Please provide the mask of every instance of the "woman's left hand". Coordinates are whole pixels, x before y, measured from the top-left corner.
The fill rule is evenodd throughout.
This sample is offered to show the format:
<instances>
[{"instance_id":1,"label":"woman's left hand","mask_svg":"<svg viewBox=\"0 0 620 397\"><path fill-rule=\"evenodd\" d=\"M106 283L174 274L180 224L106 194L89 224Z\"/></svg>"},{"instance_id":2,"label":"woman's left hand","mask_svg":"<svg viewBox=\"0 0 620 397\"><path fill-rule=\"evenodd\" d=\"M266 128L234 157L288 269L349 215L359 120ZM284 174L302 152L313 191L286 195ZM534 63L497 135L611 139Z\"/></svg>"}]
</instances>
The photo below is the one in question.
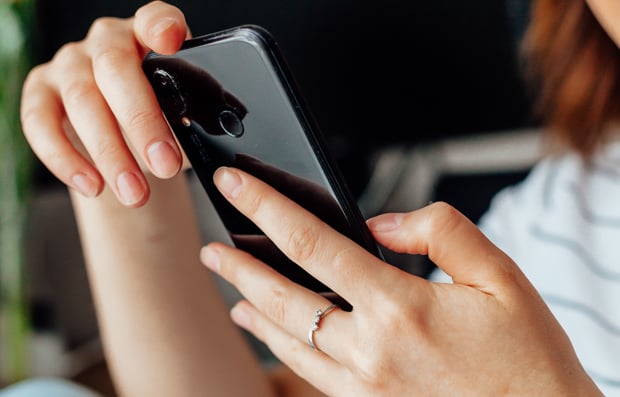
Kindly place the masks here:
<instances>
[{"instance_id":1,"label":"woman's left hand","mask_svg":"<svg viewBox=\"0 0 620 397\"><path fill-rule=\"evenodd\" d=\"M216 172L214 179L219 189L234 206L256 223L286 255L353 305L351 312L336 309L323 317L313 337L319 350L313 350L307 342L316 309L324 309L331 304L327 299L290 281L247 253L221 243L210 243L201 253L204 263L238 288L247 300L239 302L231 312L233 320L265 343L281 361L324 393L334 396L423 396L594 395L598 391L581 366L566 335L533 287L512 260L490 242L467 218L445 203L437 203L407 214L385 214L367 221L377 242L396 252L427 255L454 280L449 284L433 283L392 266L369 253L263 182L237 169L223 168Z\"/></svg>"}]
</instances>

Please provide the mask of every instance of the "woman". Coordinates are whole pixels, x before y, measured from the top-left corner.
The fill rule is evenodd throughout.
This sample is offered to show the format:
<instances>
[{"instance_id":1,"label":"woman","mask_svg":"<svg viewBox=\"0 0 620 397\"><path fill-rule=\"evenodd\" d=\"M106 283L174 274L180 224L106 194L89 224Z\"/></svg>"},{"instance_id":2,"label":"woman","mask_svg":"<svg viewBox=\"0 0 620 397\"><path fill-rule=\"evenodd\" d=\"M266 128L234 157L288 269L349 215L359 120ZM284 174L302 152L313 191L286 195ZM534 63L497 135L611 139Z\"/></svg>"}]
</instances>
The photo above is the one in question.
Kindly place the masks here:
<instances>
[{"instance_id":1,"label":"woman","mask_svg":"<svg viewBox=\"0 0 620 397\"><path fill-rule=\"evenodd\" d=\"M142 6L131 19L99 19L82 42L65 45L51 61L32 70L23 88L22 119L26 137L41 160L70 190L80 230L106 352L117 387L122 395L316 395L321 392L332 396L467 395L603 395L582 365L567 335L532 284L513 261L466 218L449 205L440 202L407 214L384 214L367 221L378 243L400 253L427 254L450 279L449 283L432 282L403 272L367 253L257 179L236 169L222 168L213 177L226 199L263 229L287 255L354 305L352 313L333 308L327 300L288 281L257 260L223 243L213 242L200 250L200 240L182 167L183 160L139 65L147 50L173 54L190 34L181 11L160 1ZM254 356L235 324L258 336L291 371L281 368L267 371ZM247 298L234 306L229 315L209 273L198 264L198 254L208 268L233 284ZM592 0L590 4L615 42L620 44L620 29L615 29L620 10L612 1ZM566 10L566 17L580 18L589 13L579 0L538 2L537 9ZM582 154L594 156L603 139L601 127L616 114L606 109L593 127L592 143ZM497 203L498 209L486 216L488 225L499 224L506 204ZM549 26L555 38L554 19L546 16L532 36ZM598 383L610 395L620 393L618 385ZM545 51L533 53L544 62ZM583 39L588 41L593 33L587 30Z\"/></svg>"}]
</instances>

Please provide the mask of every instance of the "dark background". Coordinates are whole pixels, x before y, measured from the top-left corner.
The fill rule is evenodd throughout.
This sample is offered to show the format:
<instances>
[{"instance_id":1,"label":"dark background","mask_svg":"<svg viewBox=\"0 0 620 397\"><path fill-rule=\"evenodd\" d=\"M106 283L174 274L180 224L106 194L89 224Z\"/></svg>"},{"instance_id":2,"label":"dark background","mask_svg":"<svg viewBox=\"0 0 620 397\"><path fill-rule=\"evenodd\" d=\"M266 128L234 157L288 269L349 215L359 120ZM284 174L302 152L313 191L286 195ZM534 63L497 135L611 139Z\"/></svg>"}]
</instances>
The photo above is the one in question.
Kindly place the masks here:
<instances>
[{"instance_id":1,"label":"dark background","mask_svg":"<svg viewBox=\"0 0 620 397\"><path fill-rule=\"evenodd\" d=\"M363 190L369 174L369 153L383 146L394 143L414 144L443 137L517 128L531 124L529 99L520 73L517 55L518 41L526 20L528 3L524 0L478 0L467 2L452 0L417 1L313 0L237 0L189 1L170 1L183 10L194 36L246 23L259 24L271 31L284 51L299 84L355 196ZM47 61L63 43L83 39L92 21L101 16L129 17L144 1L102 1L53 0L39 2L35 54L35 63ZM43 186L56 183L41 167L36 180Z\"/></svg>"}]
</instances>

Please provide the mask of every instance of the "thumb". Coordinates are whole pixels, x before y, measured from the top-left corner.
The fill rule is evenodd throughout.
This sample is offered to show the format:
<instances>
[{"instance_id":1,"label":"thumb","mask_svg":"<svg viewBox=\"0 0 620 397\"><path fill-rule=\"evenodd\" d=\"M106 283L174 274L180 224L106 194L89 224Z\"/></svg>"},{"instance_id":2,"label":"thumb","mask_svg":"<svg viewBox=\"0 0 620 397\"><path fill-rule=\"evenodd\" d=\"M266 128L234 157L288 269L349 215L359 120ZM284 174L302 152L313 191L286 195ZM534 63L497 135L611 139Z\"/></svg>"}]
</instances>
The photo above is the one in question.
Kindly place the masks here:
<instances>
[{"instance_id":1,"label":"thumb","mask_svg":"<svg viewBox=\"0 0 620 397\"><path fill-rule=\"evenodd\" d=\"M142 45L146 49L151 49L156 52L162 54L173 54L180 48L184 40L191 36L183 12L175 6L159 1L153 1L143 6L136 11L134 19L134 31L136 38Z\"/></svg>"},{"instance_id":2,"label":"thumb","mask_svg":"<svg viewBox=\"0 0 620 397\"><path fill-rule=\"evenodd\" d=\"M390 213L377 216L368 220L368 225L378 243L395 252L402 253L427 255L434 263L451 277L455 283L472 286L490 292L493 286L514 278L510 276L518 273L517 267L509 257L487 239L475 224L453 207L445 203L439 202L409 213Z\"/></svg>"}]
</instances>

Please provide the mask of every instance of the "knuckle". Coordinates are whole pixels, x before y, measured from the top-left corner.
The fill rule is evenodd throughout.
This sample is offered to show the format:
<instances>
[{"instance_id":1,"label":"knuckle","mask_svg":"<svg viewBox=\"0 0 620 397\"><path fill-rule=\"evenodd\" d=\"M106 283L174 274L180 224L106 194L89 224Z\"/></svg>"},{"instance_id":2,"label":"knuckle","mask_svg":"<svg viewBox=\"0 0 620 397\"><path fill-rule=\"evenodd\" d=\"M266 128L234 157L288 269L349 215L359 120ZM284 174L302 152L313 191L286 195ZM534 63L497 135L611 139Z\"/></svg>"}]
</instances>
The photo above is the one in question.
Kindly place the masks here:
<instances>
[{"instance_id":1,"label":"knuckle","mask_svg":"<svg viewBox=\"0 0 620 397\"><path fill-rule=\"evenodd\" d=\"M428 219L427 229L429 245L430 248L428 254L430 260L436 263L442 263L445 257L451 254L451 244L446 244L446 241L463 241L464 235L469 239L475 238L475 233L480 233L472 224L470 220L454 207L446 203L440 202L431 205L431 213Z\"/></svg>"},{"instance_id":2,"label":"knuckle","mask_svg":"<svg viewBox=\"0 0 620 397\"><path fill-rule=\"evenodd\" d=\"M159 0L152 0L137 10L136 14L141 13L142 13L146 10L153 8L155 8L168 5L164 2Z\"/></svg>"},{"instance_id":3,"label":"knuckle","mask_svg":"<svg viewBox=\"0 0 620 397\"><path fill-rule=\"evenodd\" d=\"M97 163L103 159L116 159L120 158L121 148L117 143L110 139L103 139L96 144L90 151L92 157Z\"/></svg>"},{"instance_id":4,"label":"knuckle","mask_svg":"<svg viewBox=\"0 0 620 397\"><path fill-rule=\"evenodd\" d=\"M135 49L128 48L117 46L102 46L96 50L93 55L93 64L95 69L100 71L103 70L107 72L105 73L116 75L120 73L127 68L127 61L136 57Z\"/></svg>"},{"instance_id":5,"label":"knuckle","mask_svg":"<svg viewBox=\"0 0 620 397\"><path fill-rule=\"evenodd\" d=\"M398 365L393 358L395 354L398 354L394 349L390 350L379 343L373 343L362 348L357 348L352 359L353 359L356 376L364 386L364 389L374 392L370 395L378 396L391 395L385 393L393 388L393 384L395 369Z\"/></svg>"},{"instance_id":6,"label":"knuckle","mask_svg":"<svg viewBox=\"0 0 620 397\"><path fill-rule=\"evenodd\" d=\"M310 225L299 225L299 227L293 229L289 235L286 245L289 253L296 261L303 262L309 261L316 256L319 251L320 243L320 235L316 229L316 228Z\"/></svg>"},{"instance_id":7,"label":"knuckle","mask_svg":"<svg viewBox=\"0 0 620 397\"><path fill-rule=\"evenodd\" d=\"M48 88L41 85L44 80L45 69L43 66L39 65L30 70L24 81L22 88L22 93L20 109L20 121L22 125L23 132L26 137L30 136L34 127L38 125L41 118L41 105L42 107L40 93Z\"/></svg>"},{"instance_id":8,"label":"knuckle","mask_svg":"<svg viewBox=\"0 0 620 397\"><path fill-rule=\"evenodd\" d=\"M391 297L387 297L383 296L381 300L381 311L377 314L380 319L379 321L384 325L385 329L396 329L400 328L404 321L411 318L411 313L403 314L404 309L402 304L396 299L391 299Z\"/></svg>"},{"instance_id":9,"label":"knuckle","mask_svg":"<svg viewBox=\"0 0 620 397\"><path fill-rule=\"evenodd\" d=\"M378 304L379 309L373 311L373 324L368 324L368 327L393 330L394 334L406 334L414 330L419 329L421 324L425 322L424 318L425 314L423 310L416 309L413 305L409 304L407 300L403 300L401 292L394 291L402 291L399 287L389 291L374 291L373 298ZM376 338L372 340L366 343L373 343Z\"/></svg>"},{"instance_id":10,"label":"knuckle","mask_svg":"<svg viewBox=\"0 0 620 397\"><path fill-rule=\"evenodd\" d=\"M24 81L23 89L25 90L29 89L32 85L36 84L44 80L45 71L47 68L47 64L41 64L37 65L30 69Z\"/></svg>"},{"instance_id":11,"label":"knuckle","mask_svg":"<svg viewBox=\"0 0 620 397\"><path fill-rule=\"evenodd\" d=\"M460 215L459 211L454 207L452 205L442 201L440 201L432 204L430 207L432 211L432 216L437 220L449 219Z\"/></svg>"},{"instance_id":12,"label":"knuckle","mask_svg":"<svg viewBox=\"0 0 620 397\"><path fill-rule=\"evenodd\" d=\"M270 318L277 324L281 326L284 326L287 316L286 307L286 303L289 299L287 291L281 286L277 286L272 289L270 297L265 309L265 314Z\"/></svg>"},{"instance_id":13,"label":"knuckle","mask_svg":"<svg viewBox=\"0 0 620 397\"><path fill-rule=\"evenodd\" d=\"M91 38L92 37L96 37L105 36L109 33L111 29L113 29L117 27L120 20L119 18L111 17L100 17L95 20L91 26L88 32L87 37Z\"/></svg>"},{"instance_id":14,"label":"knuckle","mask_svg":"<svg viewBox=\"0 0 620 397\"><path fill-rule=\"evenodd\" d=\"M356 360L358 376L369 390L373 390L374 394L372 395L383 395L382 391L387 389L389 380L390 380L394 371L391 371L383 358L381 353L372 353L368 349L359 354Z\"/></svg>"},{"instance_id":15,"label":"knuckle","mask_svg":"<svg viewBox=\"0 0 620 397\"><path fill-rule=\"evenodd\" d=\"M63 97L67 107L82 105L92 101L97 96L99 91L96 82L91 79L80 79L71 82L61 89L61 96Z\"/></svg>"},{"instance_id":16,"label":"knuckle","mask_svg":"<svg viewBox=\"0 0 620 397\"><path fill-rule=\"evenodd\" d=\"M253 219L254 217L260 210L263 206L264 199L262 194L253 194L244 196L245 200L244 201L244 211L249 218Z\"/></svg>"},{"instance_id":17,"label":"knuckle","mask_svg":"<svg viewBox=\"0 0 620 397\"><path fill-rule=\"evenodd\" d=\"M358 266L356 261L357 256L356 247L351 247L347 248L341 249L330 257L326 254L323 262L328 263L333 272L340 274L343 279L352 280L364 280L367 276L363 270L363 266Z\"/></svg>"},{"instance_id":18,"label":"knuckle","mask_svg":"<svg viewBox=\"0 0 620 397\"><path fill-rule=\"evenodd\" d=\"M40 112L36 108L30 107L22 107L20 115L20 119L24 136L28 139L32 138L34 131L35 127L39 124L40 116Z\"/></svg>"},{"instance_id":19,"label":"knuckle","mask_svg":"<svg viewBox=\"0 0 620 397\"><path fill-rule=\"evenodd\" d=\"M495 270L495 276L498 283L507 286L516 286L527 287L531 285L518 269L518 267L510 258L506 257L502 254L501 256L489 256L488 258L490 266Z\"/></svg>"},{"instance_id":20,"label":"knuckle","mask_svg":"<svg viewBox=\"0 0 620 397\"><path fill-rule=\"evenodd\" d=\"M82 53L81 44L78 42L68 42L60 47L60 48L56 53L51 62L58 63L62 63L76 59L78 55Z\"/></svg>"},{"instance_id":21,"label":"knuckle","mask_svg":"<svg viewBox=\"0 0 620 397\"><path fill-rule=\"evenodd\" d=\"M436 202L431 205L431 215L429 220L428 227L431 236L439 236L443 234L451 232L457 228L463 222L463 215L458 210L448 203L442 202Z\"/></svg>"},{"instance_id":22,"label":"knuckle","mask_svg":"<svg viewBox=\"0 0 620 397\"><path fill-rule=\"evenodd\" d=\"M385 294L376 296L376 301L380 309L373 312L372 320L365 320L359 324L359 328L366 331L357 334L355 347L352 352L352 362L354 362L358 378L362 380L367 389L376 391L376 395L385 395L384 391L389 389L389 380L393 379L394 367L398 365L394 358L398 356L399 348L385 342L386 330L393 335L405 335L416 340L424 340L419 336L425 332L427 319L424 311L418 312L410 307L399 303L400 299Z\"/></svg>"},{"instance_id":23,"label":"knuckle","mask_svg":"<svg viewBox=\"0 0 620 397\"><path fill-rule=\"evenodd\" d=\"M134 129L137 130L144 129L151 124L157 119L158 115L155 111L147 108L136 108L128 110L125 116L125 122L126 128L130 130Z\"/></svg>"}]
</instances>

